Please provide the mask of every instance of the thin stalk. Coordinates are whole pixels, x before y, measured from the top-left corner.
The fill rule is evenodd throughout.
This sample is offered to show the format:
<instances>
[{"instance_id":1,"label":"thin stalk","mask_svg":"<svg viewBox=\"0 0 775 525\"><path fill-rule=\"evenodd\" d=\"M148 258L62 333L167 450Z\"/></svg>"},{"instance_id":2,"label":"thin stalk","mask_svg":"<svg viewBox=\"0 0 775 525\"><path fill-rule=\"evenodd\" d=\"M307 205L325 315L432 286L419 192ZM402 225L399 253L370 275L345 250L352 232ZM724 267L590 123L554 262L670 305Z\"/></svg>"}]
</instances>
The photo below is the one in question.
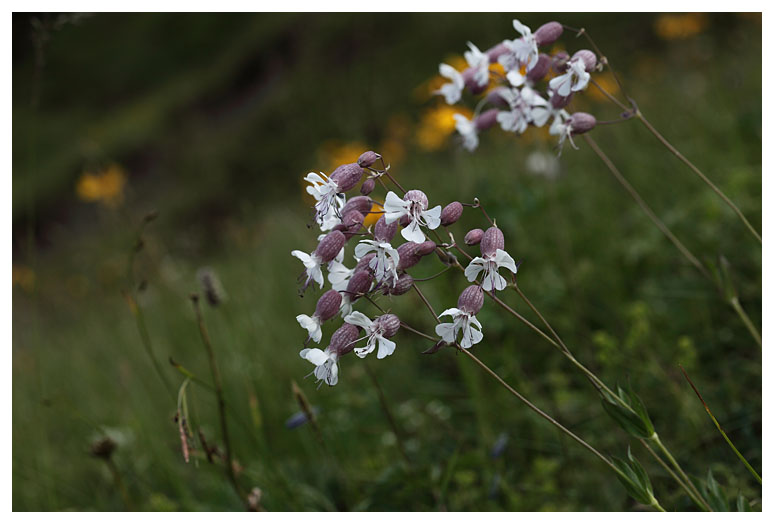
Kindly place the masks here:
<instances>
[{"instance_id":1,"label":"thin stalk","mask_svg":"<svg viewBox=\"0 0 775 525\"><path fill-rule=\"evenodd\" d=\"M219 418L226 457L226 468L227 476L237 494L241 500L245 501L245 495L237 480L236 474L233 463L233 459L231 443L229 437L225 402L221 378L210 339L204 321L199 304L199 298L197 294L192 294L191 299L196 316L199 330L208 357L217 399Z\"/></svg>"},{"instance_id":2,"label":"thin stalk","mask_svg":"<svg viewBox=\"0 0 775 525\"><path fill-rule=\"evenodd\" d=\"M688 495L697 506L706 511L712 511L712 509L703 501L697 498L695 494L681 479L669 465L665 463L663 459L650 447L645 439L640 438L639 441L664 469L678 484Z\"/></svg>"},{"instance_id":3,"label":"thin stalk","mask_svg":"<svg viewBox=\"0 0 775 525\"><path fill-rule=\"evenodd\" d=\"M761 244L762 240L759 234L732 200L728 197L700 170L684 156L666 139L657 131L638 109L635 115L654 136L675 156L685 164L723 200L734 212L744 224L749 231L757 240Z\"/></svg>"},{"instance_id":4,"label":"thin stalk","mask_svg":"<svg viewBox=\"0 0 775 525\"><path fill-rule=\"evenodd\" d=\"M711 512L713 510L701 495L677 461L661 441L656 431L649 439L654 442L658 449L663 453L670 463L684 480L687 486L691 488L698 500L702 502L704 507Z\"/></svg>"},{"instance_id":5,"label":"thin stalk","mask_svg":"<svg viewBox=\"0 0 775 525\"><path fill-rule=\"evenodd\" d=\"M748 315L747 314L742 307L737 297L732 297L729 302L732 307L737 313L754 339L755 339L760 348L762 347L762 342L761 337L758 331Z\"/></svg>"},{"instance_id":6,"label":"thin stalk","mask_svg":"<svg viewBox=\"0 0 775 525\"><path fill-rule=\"evenodd\" d=\"M381 407L391 428L396 439L396 445L402 457L408 466L412 466L408 456L403 442L403 438L398 426L390 410L389 405L382 389L378 381L376 376L366 362L365 364L367 374L370 378L377 392Z\"/></svg>"},{"instance_id":7,"label":"thin stalk","mask_svg":"<svg viewBox=\"0 0 775 525\"><path fill-rule=\"evenodd\" d=\"M134 509L125 484L118 468L112 458L108 457L105 462L113 477L116 486L121 496L123 502L127 511L133 511Z\"/></svg>"},{"instance_id":8,"label":"thin stalk","mask_svg":"<svg viewBox=\"0 0 775 525\"><path fill-rule=\"evenodd\" d=\"M759 483L761 486L762 482L761 477L734 445L720 425L718 421L712 413L709 407L694 384L689 377L683 367L679 365L687 381L690 385L701 402L706 411L716 427L727 443L736 455Z\"/></svg>"}]
</instances>

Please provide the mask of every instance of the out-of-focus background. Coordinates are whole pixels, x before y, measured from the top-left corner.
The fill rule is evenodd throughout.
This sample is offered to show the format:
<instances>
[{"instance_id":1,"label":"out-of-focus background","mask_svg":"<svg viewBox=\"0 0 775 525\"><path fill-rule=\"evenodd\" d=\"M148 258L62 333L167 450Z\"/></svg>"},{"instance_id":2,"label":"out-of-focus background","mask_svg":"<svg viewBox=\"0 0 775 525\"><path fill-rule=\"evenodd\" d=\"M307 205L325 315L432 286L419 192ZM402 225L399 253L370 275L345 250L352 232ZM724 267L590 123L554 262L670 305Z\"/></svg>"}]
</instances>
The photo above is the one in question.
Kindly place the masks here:
<instances>
[{"instance_id":1,"label":"out-of-focus background","mask_svg":"<svg viewBox=\"0 0 775 525\"><path fill-rule=\"evenodd\" d=\"M731 501L740 493L759 509L760 488L722 440L677 367L683 365L741 452L761 469L761 352L735 313L652 224L584 143L557 156L553 140L534 130L519 138L496 130L483 135L477 152L465 153L455 135L452 113L473 110L473 98L451 110L430 93L439 86L438 65L443 60L459 67L469 39L483 49L514 36L513 17L534 28L551 19L588 29L646 116L736 202L761 231L761 16L757 14L531 14L181 14L13 15L13 510L234 510L242 508L217 458L210 464L196 435L186 464L175 417L184 376L169 364L169 357L209 385L211 377L189 296L199 291L203 268L218 276L226 299L216 308L203 303L204 317L221 370L240 485L261 490L261 507L273 510L640 510L602 463L529 411L461 355L449 349L425 356L426 342L401 332L395 354L386 360L343 358L339 386L316 389L308 363L297 357L305 335L293 317L314 311L316 293L298 298L296 278L302 267L289 251L314 249L316 239L302 177L311 171L328 172L370 148L383 154L403 185L423 188L434 203L480 198L506 235L507 250L522 262L519 284L581 358L608 383L630 382L645 402L661 435L690 473L703 479L710 468ZM635 121L595 128L592 135L659 215L703 262L726 256L742 305L761 327L761 249L724 204ZM528 397L605 453L624 457L629 443L650 474L657 496L667 510L692 509L692 504L646 452L608 419L593 388L551 346L488 302L479 316L486 336L475 353ZM208 388L191 381L186 389L186 414L221 451L216 402ZM466 282L450 272L422 287L438 309L452 307ZM390 304L409 323L431 333L434 324L414 295L406 294ZM573 103L603 120L615 120L620 112L591 87ZM318 432L300 417L294 380L317 413ZM409 462L402 455L369 371L377 378ZM453 230L459 237L484 221L470 208ZM589 44L567 32L556 46L572 52ZM412 271L418 278L436 273L440 264L431 257ZM502 298L534 322L539 322L511 292ZM594 77L621 97L609 73ZM137 233L150 211L159 215L144 227L139 246ZM147 352L156 354L167 389Z\"/></svg>"}]
</instances>

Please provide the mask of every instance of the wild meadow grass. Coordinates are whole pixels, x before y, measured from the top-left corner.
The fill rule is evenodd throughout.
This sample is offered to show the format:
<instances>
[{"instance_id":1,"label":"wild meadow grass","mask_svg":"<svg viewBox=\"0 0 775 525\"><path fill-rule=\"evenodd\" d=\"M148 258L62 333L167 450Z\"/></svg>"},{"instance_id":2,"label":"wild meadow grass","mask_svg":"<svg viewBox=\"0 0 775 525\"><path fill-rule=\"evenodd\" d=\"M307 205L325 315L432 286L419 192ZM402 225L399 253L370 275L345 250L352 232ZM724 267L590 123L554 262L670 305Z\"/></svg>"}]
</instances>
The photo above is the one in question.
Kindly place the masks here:
<instances>
[{"instance_id":1,"label":"wild meadow grass","mask_svg":"<svg viewBox=\"0 0 775 525\"><path fill-rule=\"evenodd\" d=\"M642 212L583 140L561 155L556 177L531 173L525 161L535 150L553 155L552 144L535 134L520 142L500 131L484 135L475 155L461 150L435 101L423 95L440 61L470 40L490 43L510 29L511 15L438 15L443 23L428 23L430 15L320 16L182 17L182 41L214 50L199 62L170 45L151 64L158 81L139 80L138 63L168 37L169 17L98 15L52 34L39 107L32 112L22 91L31 77L31 51L14 62L14 146L13 505L16 510L241 510L254 487L265 510L641 510L603 463L520 404L465 356L450 349L423 356L430 343L399 332L396 353L383 361L343 359L339 386L316 389L307 364L298 357L305 335L292 318L315 310L316 293L299 300L295 279L301 267L289 252L315 243L301 179L308 171L328 170L369 148L384 153L401 184L433 189L434 204L476 195L506 234L508 251L520 261L519 287L577 357L608 385L630 384L645 402L654 425L686 472L705 480L710 469L733 505L739 494L761 510L761 487L721 437L679 367L683 367L742 456L761 474L761 350L735 312ZM648 15L532 15L523 21L535 27L552 18L590 30L651 122L733 200L759 232L761 221L761 21L731 14L679 20ZM636 121L594 129L593 138L664 222L704 264L725 256L741 305L761 330L761 248L729 208ZM607 417L594 388L545 340L489 303L478 316L487 334L474 353L509 384L598 449L623 458L631 444L665 510L697 510L690 499L649 454ZM238 493L230 483L210 362L190 296L196 294L221 380ZM433 334L433 325L420 299L408 294L385 304L413 326ZM422 289L432 304L455 305L463 277L450 270ZM144 29L151 37L120 69L106 59L123 35ZM195 376L184 387L191 447L187 464L181 447L178 391L188 378L169 359ZM384 28L391 46L370 42L358 56L348 27ZM196 275L206 266L221 280L226 299L210 307ZM118 30L116 41L76 62L72 58L91 39ZM542 330L541 319L511 292L499 297ZM302 392L316 423L291 428ZM14 19L14 46L28 46L28 19ZM483 223L470 208L454 228L462 233ZM432 276L440 266L429 257L411 270L416 277ZM93 446L107 436L117 445L108 463ZM589 96L580 109L600 114L607 103ZM138 247L137 228L152 209L159 215L146 224ZM113 79L94 89L93 70ZM211 464L197 430L214 449ZM148 341L159 366L148 358Z\"/></svg>"}]
</instances>

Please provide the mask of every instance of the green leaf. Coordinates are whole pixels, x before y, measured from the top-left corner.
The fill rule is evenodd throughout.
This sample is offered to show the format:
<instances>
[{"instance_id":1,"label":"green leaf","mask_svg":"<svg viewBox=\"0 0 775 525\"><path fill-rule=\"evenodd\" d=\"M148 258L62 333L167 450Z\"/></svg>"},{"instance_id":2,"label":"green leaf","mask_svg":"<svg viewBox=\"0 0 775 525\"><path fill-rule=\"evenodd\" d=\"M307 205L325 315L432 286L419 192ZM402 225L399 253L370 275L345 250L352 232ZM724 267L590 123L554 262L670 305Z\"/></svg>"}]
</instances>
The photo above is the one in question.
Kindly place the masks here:
<instances>
[{"instance_id":1,"label":"green leaf","mask_svg":"<svg viewBox=\"0 0 775 525\"><path fill-rule=\"evenodd\" d=\"M640 503L647 505L651 505L654 500L652 486L649 478L642 466L632 455L631 451L628 447L628 461L615 457L610 458L620 472L617 472L617 477L624 486L630 496Z\"/></svg>"},{"instance_id":2,"label":"green leaf","mask_svg":"<svg viewBox=\"0 0 775 525\"><path fill-rule=\"evenodd\" d=\"M729 512L730 510L723 488L714 478L711 470L709 469L705 485L703 488L705 498L712 509L718 512Z\"/></svg>"},{"instance_id":3,"label":"green leaf","mask_svg":"<svg viewBox=\"0 0 775 525\"><path fill-rule=\"evenodd\" d=\"M747 499L739 492L736 503L737 512L752 512L752 509Z\"/></svg>"},{"instance_id":4,"label":"green leaf","mask_svg":"<svg viewBox=\"0 0 775 525\"><path fill-rule=\"evenodd\" d=\"M638 413L628 406L624 406L617 400L608 394L603 392L602 404L605 411L627 432L634 437L643 438L650 438L653 433L653 426L650 425L650 419L647 424ZM630 396L626 394L623 390L619 389L619 396L626 402L630 402Z\"/></svg>"}]
</instances>

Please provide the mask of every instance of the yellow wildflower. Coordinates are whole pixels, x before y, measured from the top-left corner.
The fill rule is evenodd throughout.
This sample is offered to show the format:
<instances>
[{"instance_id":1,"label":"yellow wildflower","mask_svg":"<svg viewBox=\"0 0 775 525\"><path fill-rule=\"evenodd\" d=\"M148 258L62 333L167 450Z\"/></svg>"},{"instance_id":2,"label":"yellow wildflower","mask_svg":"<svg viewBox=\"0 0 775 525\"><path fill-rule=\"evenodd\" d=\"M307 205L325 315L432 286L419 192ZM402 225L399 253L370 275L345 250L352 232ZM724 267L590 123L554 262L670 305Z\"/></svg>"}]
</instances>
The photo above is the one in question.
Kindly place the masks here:
<instances>
[{"instance_id":1,"label":"yellow wildflower","mask_svg":"<svg viewBox=\"0 0 775 525\"><path fill-rule=\"evenodd\" d=\"M21 265L12 265L12 285L18 285L26 292L30 293L33 291L35 283L35 273L30 267Z\"/></svg>"},{"instance_id":2,"label":"yellow wildflower","mask_svg":"<svg viewBox=\"0 0 775 525\"><path fill-rule=\"evenodd\" d=\"M452 106L440 105L424 111L416 133L417 142L420 147L427 151L432 151L440 149L444 144L448 136L454 132L456 123L453 116L457 113L464 115L467 118L472 118L473 114L471 110L467 108L458 106Z\"/></svg>"},{"instance_id":3,"label":"yellow wildflower","mask_svg":"<svg viewBox=\"0 0 775 525\"><path fill-rule=\"evenodd\" d=\"M383 208L378 202L374 202L370 211L364 218L364 228L368 228L373 226L379 219L383 214Z\"/></svg>"},{"instance_id":4,"label":"yellow wildflower","mask_svg":"<svg viewBox=\"0 0 775 525\"><path fill-rule=\"evenodd\" d=\"M123 194L126 181L126 175L123 169L119 166L115 164L111 164L106 169L96 172L84 172L77 182L76 187L76 194L82 200L88 202L99 202L109 207L114 207L123 200Z\"/></svg>"},{"instance_id":5,"label":"yellow wildflower","mask_svg":"<svg viewBox=\"0 0 775 525\"><path fill-rule=\"evenodd\" d=\"M691 37L702 32L708 24L708 19L706 14L702 13L686 13L684 14L664 14L657 17L654 27L656 35L665 40L683 39Z\"/></svg>"}]
</instances>

